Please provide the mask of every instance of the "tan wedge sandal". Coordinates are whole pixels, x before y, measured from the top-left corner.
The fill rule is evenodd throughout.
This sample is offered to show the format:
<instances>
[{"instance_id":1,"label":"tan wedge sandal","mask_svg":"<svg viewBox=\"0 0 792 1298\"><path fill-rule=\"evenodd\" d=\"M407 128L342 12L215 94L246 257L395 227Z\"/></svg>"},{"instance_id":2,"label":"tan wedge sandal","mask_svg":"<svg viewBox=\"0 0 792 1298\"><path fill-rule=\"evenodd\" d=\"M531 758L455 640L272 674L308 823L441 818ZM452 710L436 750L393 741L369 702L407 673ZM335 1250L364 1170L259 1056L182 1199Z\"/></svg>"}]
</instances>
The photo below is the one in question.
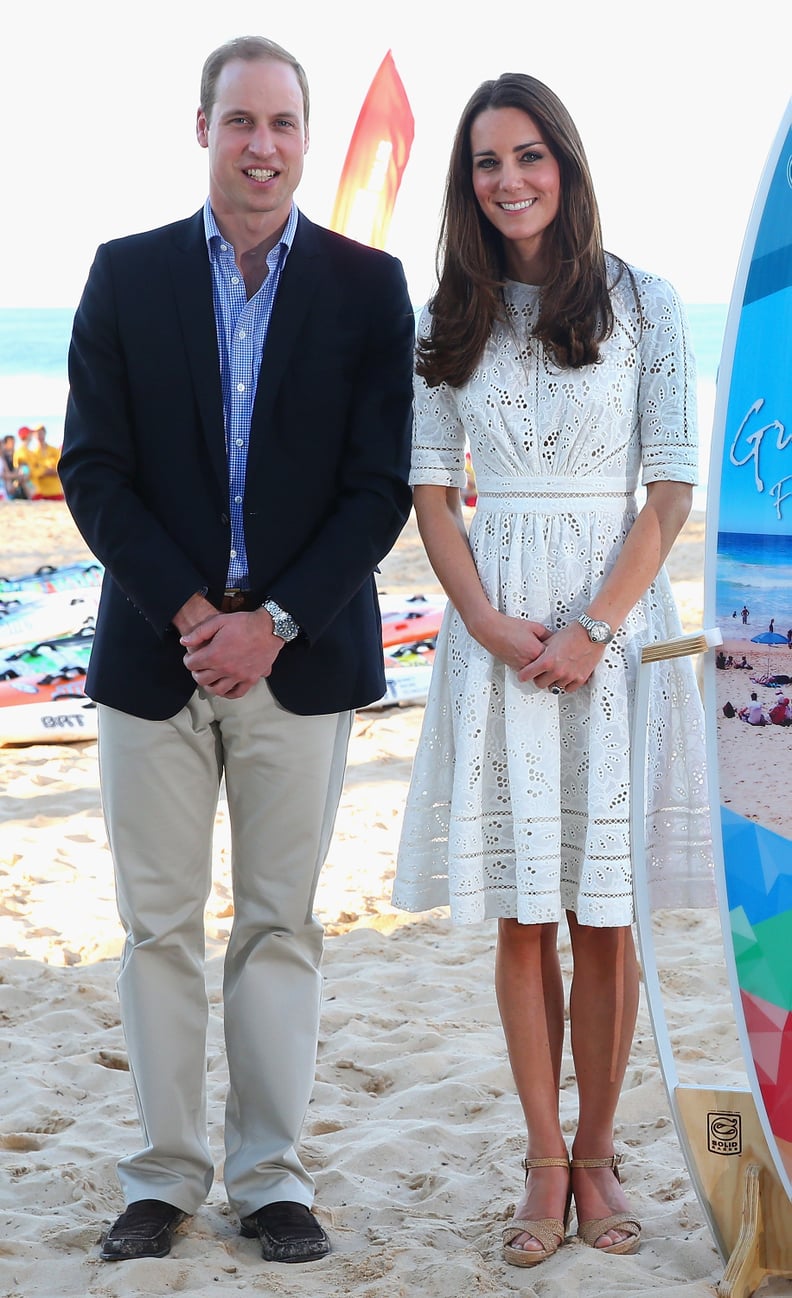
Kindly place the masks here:
<instances>
[{"instance_id":1,"label":"tan wedge sandal","mask_svg":"<svg viewBox=\"0 0 792 1298\"><path fill-rule=\"evenodd\" d=\"M504 1260L509 1264L524 1267L535 1265L550 1258L565 1241L570 1213L572 1191L570 1182L565 1209L564 1220L548 1219L532 1220L513 1218L502 1234ZM555 1166L569 1168L569 1160L558 1157L524 1159L522 1164L527 1182L528 1172L534 1168ZM521 1234L527 1234L538 1240L542 1246L542 1250L529 1250L511 1247L511 1242Z\"/></svg>"},{"instance_id":2,"label":"tan wedge sandal","mask_svg":"<svg viewBox=\"0 0 792 1298\"><path fill-rule=\"evenodd\" d=\"M596 1240L613 1229L628 1233L626 1239L597 1249L598 1252L613 1254L630 1254L638 1249L641 1239L641 1223L629 1215L629 1210L579 1224L577 1234L583 1243L596 1249ZM622 1155L614 1155L608 1158L590 1159L571 1158L570 1163L570 1171L606 1167L611 1168L617 1181L621 1181L618 1168L623 1159Z\"/></svg>"}]
</instances>

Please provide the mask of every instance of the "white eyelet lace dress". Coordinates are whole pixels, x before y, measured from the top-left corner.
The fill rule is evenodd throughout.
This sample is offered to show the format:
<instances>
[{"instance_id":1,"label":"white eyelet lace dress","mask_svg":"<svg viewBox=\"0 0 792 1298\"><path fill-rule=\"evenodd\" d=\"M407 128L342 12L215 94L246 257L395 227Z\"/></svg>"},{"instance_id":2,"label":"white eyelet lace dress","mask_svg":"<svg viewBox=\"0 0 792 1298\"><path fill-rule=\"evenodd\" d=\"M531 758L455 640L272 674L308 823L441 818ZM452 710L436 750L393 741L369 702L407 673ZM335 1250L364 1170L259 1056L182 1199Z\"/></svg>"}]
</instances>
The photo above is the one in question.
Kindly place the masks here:
<instances>
[{"instance_id":1,"label":"white eyelet lace dress","mask_svg":"<svg viewBox=\"0 0 792 1298\"><path fill-rule=\"evenodd\" d=\"M670 284L634 270L643 324L628 274L611 292L617 322L596 366L561 371L529 337L537 313L539 289L511 281L505 287L507 322L496 326L475 373L462 388L430 387L418 378L411 482L462 487L467 437L480 493L469 538L482 584L493 606L557 630L585 610L616 558L638 510L635 494L641 469L643 481L696 482L695 371L681 306ZM456 611L449 605L440 636L405 812L392 904L410 912L448 905L456 923L511 916L525 923L554 922L569 908L583 925L624 926L633 920L630 830L630 741L632 706L642 646L681 633L668 577L663 570L620 628L587 686L559 697L525 682L470 637ZM655 904L682 906L710 902L712 869L702 712L692 665L686 658L654 665L648 742L646 855Z\"/></svg>"}]
</instances>

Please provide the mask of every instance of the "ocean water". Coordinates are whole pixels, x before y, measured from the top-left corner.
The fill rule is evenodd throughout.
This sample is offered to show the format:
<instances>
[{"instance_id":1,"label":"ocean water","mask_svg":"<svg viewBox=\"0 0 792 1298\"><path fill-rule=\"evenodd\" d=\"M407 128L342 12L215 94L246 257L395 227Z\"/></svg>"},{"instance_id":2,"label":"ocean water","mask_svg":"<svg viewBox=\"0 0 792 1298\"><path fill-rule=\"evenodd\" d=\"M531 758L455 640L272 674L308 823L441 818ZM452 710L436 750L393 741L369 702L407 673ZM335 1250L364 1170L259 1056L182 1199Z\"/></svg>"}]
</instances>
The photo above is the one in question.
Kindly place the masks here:
<instances>
[{"instance_id":1,"label":"ocean water","mask_svg":"<svg viewBox=\"0 0 792 1298\"><path fill-rule=\"evenodd\" d=\"M0 436L17 431L20 426L45 423L50 441L59 445L62 437L67 388L66 361L73 315L72 309L0 309ZM725 304L691 304L687 306L698 369L698 392L701 445L700 460L700 481L706 482L717 369L720 357L727 310ZM697 507L704 508L703 490L699 487Z\"/></svg>"},{"instance_id":2,"label":"ocean water","mask_svg":"<svg viewBox=\"0 0 792 1298\"><path fill-rule=\"evenodd\" d=\"M716 593L716 617L718 626L724 637L750 637L768 632L772 619L775 632L784 636L792 626L792 536L776 534L758 534L721 532L718 536L718 575ZM744 607L748 608L748 622L743 626L741 614ZM762 653L759 644L754 652Z\"/></svg>"},{"instance_id":3,"label":"ocean water","mask_svg":"<svg viewBox=\"0 0 792 1298\"><path fill-rule=\"evenodd\" d=\"M49 441L57 445L61 443L67 391L67 354L74 311L70 309L0 309L0 436L16 432L20 426L44 423L47 427Z\"/></svg>"}]
</instances>

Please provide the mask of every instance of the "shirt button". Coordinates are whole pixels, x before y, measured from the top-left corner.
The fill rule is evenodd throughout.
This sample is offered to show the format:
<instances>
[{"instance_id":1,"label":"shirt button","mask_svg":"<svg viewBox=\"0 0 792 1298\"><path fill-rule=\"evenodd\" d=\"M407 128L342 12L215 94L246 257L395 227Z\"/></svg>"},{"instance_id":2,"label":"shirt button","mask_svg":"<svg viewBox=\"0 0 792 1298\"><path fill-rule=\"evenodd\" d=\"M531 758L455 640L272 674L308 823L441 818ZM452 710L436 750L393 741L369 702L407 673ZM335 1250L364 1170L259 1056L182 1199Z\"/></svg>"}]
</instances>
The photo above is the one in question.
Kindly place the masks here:
<instances>
[{"instance_id":1,"label":"shirt button","mask_svg":"<svg viewBox=\"0 0 792 1298\"><path fill-rule=\"evenodd\" d=\"M238 335L240 339L244 339L246 336L246 332L244 329L240 329L239 333Z\"/></svg>"},{"instance_id":2,"label":"shirt button","mask_svg":"<svg viewBox=\"0 0 792 1298\"><path fill-rule=\"evenodd\" d=\"M230 552L230 556L231 558L235 558L237 557L237 553L235 549L231 549Z\"/></svg>"},{"instance_id":3,"label":"shirt button","mask_svg":"<svg viewBox=\"0 0 792 1298\"><path fill-rule=\"evenodd\" d=\"M232 276L231 279L232 284L236 285L240 282L238 276Z\"/></svg>"},{"instance_id":4,"label":"shirt button","mask_svg":"<svg viewBox=\"0 0 792 1298\"><path fill-rule=\"evenodd\" d=\"M240 382L236 385L237 389L237 391L241 393L245 391L245 384Z\"/></svg>"},{"instance_id":5,"label":"shirt button","mask_svg":"<svg viewBox=\"0 0 792 1298\"><path fill-rule=\"evenodd\" d=\"M243 446L245 441L241 438L237 438L234 443L239 447Z\"/></svg>"},{"instance_id":6,"label":"shirt button","mask_svg":"<svg viewBox=\"0 0 792 1298\"><path fill-rule=\"evenodd\" d=\"M228 250L228 245L224 243L221 243L220 248L222 252L227 252Z\"/></svg>"},{"instance_id":7,"label":"shirt button","mask_svg":"<svg viewBox=\"0 0 792 1298\"><path fill-rule=\"evenodd\" d=\"M242 503L242 497L238 495L234 497L234 499L235 503L240 504L238 503Z\"/></svg>"}]
</instances>

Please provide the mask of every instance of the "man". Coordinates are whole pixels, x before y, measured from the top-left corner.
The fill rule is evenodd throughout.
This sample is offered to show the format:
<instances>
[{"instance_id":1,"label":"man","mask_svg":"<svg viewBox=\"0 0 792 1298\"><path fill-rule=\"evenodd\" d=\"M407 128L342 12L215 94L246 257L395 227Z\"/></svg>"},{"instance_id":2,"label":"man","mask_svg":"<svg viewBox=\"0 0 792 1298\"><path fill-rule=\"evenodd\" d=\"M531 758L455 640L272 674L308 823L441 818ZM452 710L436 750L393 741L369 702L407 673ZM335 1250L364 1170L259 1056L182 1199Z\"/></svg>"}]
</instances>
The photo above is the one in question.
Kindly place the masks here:
<instances>
[{"instance_id":1,"label":"man","mask_svg":"<svg viewBox=\"0 0 792 1298\"><path fill-rule=\"evenodd\" d=\"M762 704L758 700L757 694L754 690L750 696L749 703L739 710L739 717L754 726L764 726L767 722Z\"/></svg>"},{"instance_id":2,"label":"man","mask_svg":"<svg viewBox=\"0 0 792 1298\"><path fill-rule=\"evenodd\" d=\"M313 225L292 204L308 144L308 91L303 70L292 56L271 41L243 37L216 50L204 65L196 137L209 156L209 197L204 210L187 221L100 247L75 319L70 358L70 390L61 473L69 505L85 538L106 569L87 687L99 706L102 793L125 937L118 991L145 1145L118 1165L127 1206L102 1243L105 1260L167 1254L176 1226L202 1204L214 1179L205 1121L204 907L210 886L212 829L221 776L225 776L233 843L234 921L225 961L224 1016L230 1083L226 1112L224 1181L244 1235L260 1237L264 1258L301 1263L329 1252L328 1239L310 1210L314 1186L295 1149L313 1083L319 1011L322 933L311 906L338 804L353 710L385 692L374 570L407 518L413 316L400 263Z\"/></svg>"}]
</instances>

